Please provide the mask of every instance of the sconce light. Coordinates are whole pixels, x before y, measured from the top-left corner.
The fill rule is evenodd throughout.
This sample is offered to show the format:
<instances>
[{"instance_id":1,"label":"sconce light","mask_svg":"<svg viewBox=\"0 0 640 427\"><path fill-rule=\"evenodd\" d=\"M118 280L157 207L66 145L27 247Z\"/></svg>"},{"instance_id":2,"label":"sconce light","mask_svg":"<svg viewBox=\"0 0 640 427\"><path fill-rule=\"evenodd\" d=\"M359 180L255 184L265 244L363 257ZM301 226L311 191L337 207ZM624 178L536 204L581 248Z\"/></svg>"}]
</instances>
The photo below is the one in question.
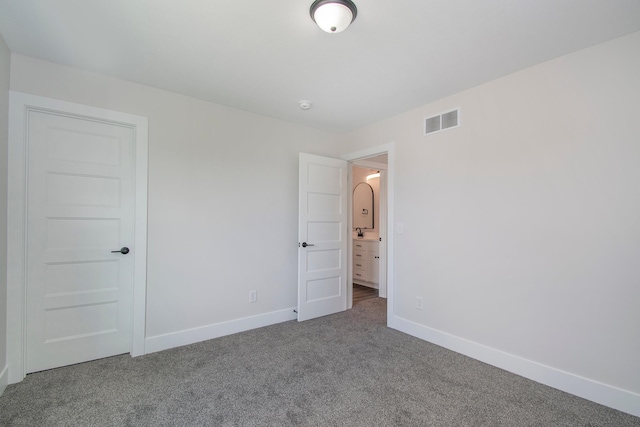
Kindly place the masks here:
<instances>
[{"instance_id":1,"label":"sconce light","mask_svg":"<svg viewBox=\"0 0 640 427\"><path fill-rule=\"evenodd\" d=\"M311 6L310 13L311 17L322 30L328 33L338 33L343 31L355 20L357 13L357 9L354 3L350 0L315 0Z\"/></svg>"},{"instance_id":2,"label":"sconce light","mask_svg":"<svg viewBox=\"0 0 640 427\"><path fill-rule=\"evenodd\" d=\"M366 180L377 178L381 177L380 176L380 172L378 170L378 172L371 174L366 177Z\"/></svg>"}]
</instances>

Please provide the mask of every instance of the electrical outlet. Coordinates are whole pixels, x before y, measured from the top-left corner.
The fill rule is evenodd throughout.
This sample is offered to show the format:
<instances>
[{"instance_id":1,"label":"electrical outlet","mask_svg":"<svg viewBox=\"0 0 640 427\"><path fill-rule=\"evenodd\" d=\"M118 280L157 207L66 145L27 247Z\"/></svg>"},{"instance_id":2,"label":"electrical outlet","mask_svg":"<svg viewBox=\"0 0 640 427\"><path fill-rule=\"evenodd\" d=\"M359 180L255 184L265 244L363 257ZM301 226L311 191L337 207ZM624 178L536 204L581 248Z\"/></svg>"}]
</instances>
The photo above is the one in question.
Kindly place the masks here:
<instances>
[{"instance_id":1,"label":"electrical outlet","mask_svg":"<svg viewBox=\"0 0 640 427\"><path fill-rule=\"evenodd\" d=\"M423 308L423 301L422 297L417 297L416 303L416 307L418 310L422 310Z\"/></svg>"},{"instance_id":2,"label":"electrical outlet","mask_svg":"<svg viewBox=\"0 0 640 427\"><path fill-rule=\"evenodd\" d=\"M249 301L251 303L256 302L257 300L257 292L256 290L252 290L251 292L250 290Z\"/></svg>"}]
</instances>

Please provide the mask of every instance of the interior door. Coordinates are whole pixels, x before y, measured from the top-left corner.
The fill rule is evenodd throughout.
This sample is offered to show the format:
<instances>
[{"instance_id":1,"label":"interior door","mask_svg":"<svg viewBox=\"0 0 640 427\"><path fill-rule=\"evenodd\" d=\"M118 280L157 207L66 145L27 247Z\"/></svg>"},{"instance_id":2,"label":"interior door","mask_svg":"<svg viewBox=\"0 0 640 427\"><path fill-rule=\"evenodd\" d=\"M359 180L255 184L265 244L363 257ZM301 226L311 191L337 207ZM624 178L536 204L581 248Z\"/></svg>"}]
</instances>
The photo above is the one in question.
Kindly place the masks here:
<instances>
[{"instance_id":1,"label":"interior door","mask_svg":"<svg viewBox=\"0 0 640 427\"><path fill-rule=\"evenodd\" d=\"M27 190L27 259L26 372L32 372L129 352L131 347L131 327L133 288L133 257L124 246L133 252L134 215L134 130L129 127L56 112L30 111L27 124L28 169Z\"/></svg>"},{"instance_id":2,"label":"interior door","mask_svg":"<svg viewBox=\"0 0 640 427\"><path fill-rule=\"evenodd\" d=\"M298 320L302 321L346 310L347 302L347 254L348 224L347 161L300 153L299 164L299 246L298 253L299 267L298 290Z\"/></svg>"}]
</instances>

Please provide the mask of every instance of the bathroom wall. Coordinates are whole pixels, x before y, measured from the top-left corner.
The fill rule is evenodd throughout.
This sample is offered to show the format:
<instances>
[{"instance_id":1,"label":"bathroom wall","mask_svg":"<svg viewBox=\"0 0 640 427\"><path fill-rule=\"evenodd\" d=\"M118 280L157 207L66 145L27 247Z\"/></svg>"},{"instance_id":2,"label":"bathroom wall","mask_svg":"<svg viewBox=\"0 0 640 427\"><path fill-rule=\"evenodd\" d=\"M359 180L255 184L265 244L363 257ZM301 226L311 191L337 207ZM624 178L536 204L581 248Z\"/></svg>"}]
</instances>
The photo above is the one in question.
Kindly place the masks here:
<instances>
[{"instance_id":1,"label":"bathroom wall","mask_svg":"<svg viewBox=\"0 0 640 427\"><path fill-rule=\"evenodd\" d=\"M364 182L368 184L373 188L374 196L374 210L373 214L374 220L374 228L371 230L363 230L366 239L375 239L379 238L380 198L380 178L375 178L368 180L366 179L367 175L378 172L377 170L366 168L361 168L353 165L352 174L352 180L353 186L352 191L360 182ZM357 233L354 229L352 237L357 238Z\"/></svg>"}]
</instances>

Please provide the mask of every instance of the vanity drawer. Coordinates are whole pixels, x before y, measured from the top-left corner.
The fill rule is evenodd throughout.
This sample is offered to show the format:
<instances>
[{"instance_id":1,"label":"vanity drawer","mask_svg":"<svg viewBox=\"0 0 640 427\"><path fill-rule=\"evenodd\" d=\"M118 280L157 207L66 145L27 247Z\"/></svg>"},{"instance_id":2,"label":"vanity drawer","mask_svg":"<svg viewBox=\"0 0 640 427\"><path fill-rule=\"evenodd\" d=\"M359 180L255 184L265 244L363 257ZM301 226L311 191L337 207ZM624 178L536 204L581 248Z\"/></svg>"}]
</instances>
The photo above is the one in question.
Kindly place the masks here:
<instances>
[{"instance_id":1,"label":"vanity drawer","mask_svg":"<svg viewBox=\"0 0 640 427\"><path fill-rule=\"evenodd\" d=\"M359 250L365 251L366 249L366 242L362 241L354 241L353 245L353 249L354 251Z\"/></svg>"},{"instance_id":2,"label":"vanity drawer","mask_svg":"<svg viewBox=\"0 0 640 427\"><path fill-rule=\"evenodd\" d=\"M353 272L353 280L367 281L366 280L366 270L364 269L354 267Z\"/></svg>"},{"instance_id":3,"label":"vanity drawer","mask_svg":"<svg viewBox=\"0 0 640 427\"><path fill-rule=\"evenodd\" d=\"M366 259L366 251L364 250L354 249L353 252L353 258L354 262L360 260L364 263Z\"/></svg>"}]
</instances>

